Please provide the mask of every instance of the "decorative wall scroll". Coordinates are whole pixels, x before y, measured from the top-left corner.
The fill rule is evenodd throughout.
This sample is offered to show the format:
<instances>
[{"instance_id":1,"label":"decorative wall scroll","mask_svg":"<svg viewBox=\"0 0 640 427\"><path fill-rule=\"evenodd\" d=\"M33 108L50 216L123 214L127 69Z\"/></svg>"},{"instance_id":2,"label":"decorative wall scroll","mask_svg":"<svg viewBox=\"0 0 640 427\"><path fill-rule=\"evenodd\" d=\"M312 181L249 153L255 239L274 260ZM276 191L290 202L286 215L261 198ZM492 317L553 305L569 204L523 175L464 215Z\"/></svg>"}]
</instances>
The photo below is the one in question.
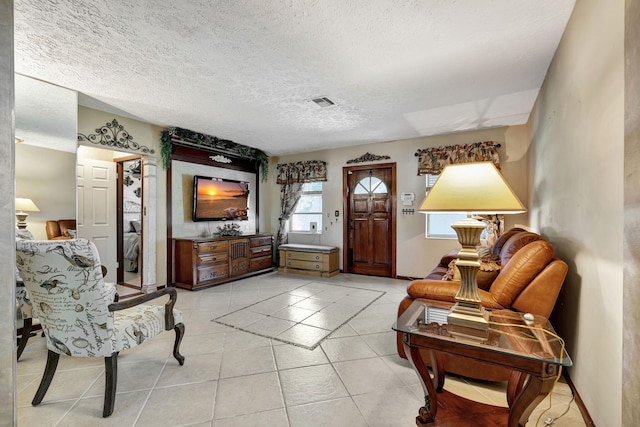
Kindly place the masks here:
<instances>
[{"instance_id":1,"label":"decorative wall scroll","mask_svg":"<svg viewBox=\"0 0 640 427\"><path fill-rule=\"evenodd\" d=\"M210 159L215 162L228 164L232 162L232 160L222 155L217 155L213 156L209 156Z\"/></svg>"},{"instance_id":2,"label":"decorative wall scroll","mask_svg":"<svg viewBox=\"0 0 640 427\"><path fill-rule=\"evenodd\" d=\"M368 152L358 158L346 161L347 164L360 163L367 162L371 161L386 160L390 159L390 156L383 155L381 156L375 155Z\"/></svg>"},{"instance_id":3,"label":"decorative wall scroll","mask_svg":"<svg viewBox=\"0 0 640 427\"><path fill-rule=\"evenodd\" d=\"M119 124L115 118L111 122L107 122L106 125L96 129L96 134L85 135L80 133L77 135L78 142L82 142L86 141L94 144L106 146L129 151L140 151L143 153L153 154L155 151L144 145L139 144L133 140L133 136L126 131L123 126Z\"/></svg>"},{"instance_id":4,"label":"decorative wall scroll","mask_svg":"<svg viewBox=\"0 0 640 427\"><path fill-rule=\"evenodd\" d=\"M269 156L261 150L255 148L242 145L229 140L220 139L216 137L191 131L186 129L175 127L171 127L161 133L161 151L163 167L167 169L171 160L172 146L176 144L199 147L227 153L231 155L250 160L255 161L262 173L262 181L266 181L268 176Z\"/></svg>"}]
</instances>

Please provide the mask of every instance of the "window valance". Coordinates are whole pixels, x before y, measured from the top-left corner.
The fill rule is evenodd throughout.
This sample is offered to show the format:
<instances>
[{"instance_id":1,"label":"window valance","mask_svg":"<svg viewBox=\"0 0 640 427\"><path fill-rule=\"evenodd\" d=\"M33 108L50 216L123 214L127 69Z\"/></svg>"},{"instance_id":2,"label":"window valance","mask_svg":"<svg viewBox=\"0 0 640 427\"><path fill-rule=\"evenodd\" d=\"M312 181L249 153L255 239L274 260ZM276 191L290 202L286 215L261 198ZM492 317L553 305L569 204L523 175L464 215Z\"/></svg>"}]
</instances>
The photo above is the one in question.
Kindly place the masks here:
<instances>
[{"instance_id":1,"label":"window valance","mask_svg":"<svg viewBox=\"0 0 640 427\"><path fill-rule=\"evenodd\" d=\"M277 184L281 184L302 183L318 181L327 181L327 175L326 162L322 161L300 161L291 163L279 164L277 166Z\"/></svg>"},{"instance_id":2,"label":"window valance","mask_svg":"<svg viewBox=\"0 0 640 427\"><path fill-rule=\"evenodd\" d=\"M439 175L446 165L452 164L476 162L491 161L500 169L498 149L501 146L491 141L487 141L460 145L446 146L436 147L418 150L416 153L419 159L418 163L418 175L432 174Z\"/></svg>"}]
</instances>

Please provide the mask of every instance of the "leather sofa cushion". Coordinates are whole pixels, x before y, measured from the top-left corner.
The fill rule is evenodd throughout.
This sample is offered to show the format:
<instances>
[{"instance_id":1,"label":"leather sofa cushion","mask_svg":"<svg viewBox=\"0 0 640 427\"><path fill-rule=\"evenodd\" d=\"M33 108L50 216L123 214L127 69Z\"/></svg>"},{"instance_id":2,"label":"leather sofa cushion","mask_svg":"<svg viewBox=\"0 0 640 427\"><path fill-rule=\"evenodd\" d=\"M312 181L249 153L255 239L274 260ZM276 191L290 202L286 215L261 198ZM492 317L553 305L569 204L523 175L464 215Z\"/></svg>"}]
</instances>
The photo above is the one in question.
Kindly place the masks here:
<instances>
[{"instance_id":1,"label":"leather sofa cushion","mask_svg":"<svg viewBox=\"0 0 640 427\"><path fill-rule=\"evenodd\" d=\"M538 240L528 244L524 247L516 252L511 258L509 264L502 264L502 270L491 286L490 293L498 304L507 308L511 307L512 303L520 293L554 258L554 249L550 242L543 240Z\"/></svg>"},{"instance_id":2,"label":"leather sofa cushion","mask_svg":"<svg viewBox=\"0 0 640 427\"><path fill-rule=\"evenodd\" d=\"M501 250L499 258L501 259L501 265L506 265L516 252L517 253L521 249L530 243L540 240L544 240L541 236L535 233L530 232L522 231L511 236L505 243Z\"/></svg>"}]
</instances>

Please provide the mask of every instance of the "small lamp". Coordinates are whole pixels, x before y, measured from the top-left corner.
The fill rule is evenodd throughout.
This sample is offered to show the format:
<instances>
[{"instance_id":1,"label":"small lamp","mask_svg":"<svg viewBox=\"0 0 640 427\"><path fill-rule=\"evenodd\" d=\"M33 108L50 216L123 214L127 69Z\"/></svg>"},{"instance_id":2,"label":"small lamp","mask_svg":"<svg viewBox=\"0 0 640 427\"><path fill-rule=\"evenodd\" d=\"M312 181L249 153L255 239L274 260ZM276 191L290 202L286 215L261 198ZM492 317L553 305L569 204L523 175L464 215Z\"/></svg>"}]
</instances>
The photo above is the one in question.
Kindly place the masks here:
<instances>
[{"instance_id":1,"label":"small lamp","mask_svg":"<svg viewBox=\"0 0 640 427\"><path fill-rule=\"evenodd\" d=\"M467 213L468 218L454 223L451 227L455 230L462 248L455 263L460 271L461 283L460 288L455 297L456 303L450 312L447 319L449 324L461 326L467 335L478 337L486 335L488 324L477 285L476 278L480 265L476 248L480 242L480 235L486 224L471 217L472 213L483 213L500 214L521 213L526 211L523 205L492 162L478 162L449 165L444 168L438 179L420 206L418 211L428 213Z\"/></svg>"},{"instance_id":2,"label":"small lamp","mask_svg":"<svg viewBox=\"0 0 640 427\"><path fill-rule=\"evenodd\" d=\"M39 212L39 209L31 199L25 198L15 198L15 208L17 212L16 215L17 220L17 225L18 229L26 229L27 227L26 219L29 214L23 211L35 212Z\"/></svg>"}]
</instances>

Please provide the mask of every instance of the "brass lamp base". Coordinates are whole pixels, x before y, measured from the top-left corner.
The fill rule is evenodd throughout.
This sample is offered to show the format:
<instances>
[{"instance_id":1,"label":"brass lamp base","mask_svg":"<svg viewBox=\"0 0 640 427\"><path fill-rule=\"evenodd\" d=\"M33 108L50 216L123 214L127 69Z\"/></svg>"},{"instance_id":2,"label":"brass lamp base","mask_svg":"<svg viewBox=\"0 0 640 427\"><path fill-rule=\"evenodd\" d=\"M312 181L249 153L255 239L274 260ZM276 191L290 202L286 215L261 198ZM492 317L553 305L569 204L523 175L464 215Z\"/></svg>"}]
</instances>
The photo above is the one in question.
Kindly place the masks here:
<instances>
[{"instance_id":1,"label":"brass lamp base","mask_svg":"<svg viewBox=\"0 0 640 427\"><path fill-rule=\"evenodd\" d=\"M481 304L481 299L477 286L476 277L480 267L479 258L476 248L480 242L480 235L487 225L477 220L468 218L452 224L452 228L455 230L462 248L459 253L456 265L460 272L461 281L460 288L455 297L456 303L447 318L448 324L457 326L448 330L453 336L458 335L477 340L483 340L487 338L488 332L488 316Z\"/></svg>"}]
</instances>

